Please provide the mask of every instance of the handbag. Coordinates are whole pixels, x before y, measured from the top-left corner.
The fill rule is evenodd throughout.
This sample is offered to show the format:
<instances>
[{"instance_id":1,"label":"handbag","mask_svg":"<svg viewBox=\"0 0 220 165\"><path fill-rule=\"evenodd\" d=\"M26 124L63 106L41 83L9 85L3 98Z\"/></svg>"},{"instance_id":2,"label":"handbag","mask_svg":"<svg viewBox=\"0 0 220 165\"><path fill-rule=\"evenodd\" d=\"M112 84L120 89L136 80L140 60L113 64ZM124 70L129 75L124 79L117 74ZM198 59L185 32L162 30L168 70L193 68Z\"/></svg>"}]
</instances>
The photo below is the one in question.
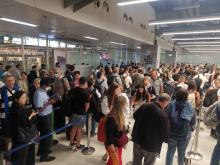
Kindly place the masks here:
<instances>
[{"instance_id":1,"label":"handbag","mask_svg":"<svg viewBox=\"0 0 220 165\"><path fill-rule=\"evenodd\" d=\"M36 136L37 132L36 126L37 125L33 124L29 126L23 128L23 127L18 126L17 131L17 141L20 143L27 143L29 142Z\"/></svg>"},{"instance_id":2,"label":"handbag","mask_svg":"<svg viewBox=\"0 0 220 165\"><path fill-rule=\"evenodd\" d=\"M117 138L115 139L117 144L119 148L121 148L125 147L129 140L127 135L125 135L127 134L123 132L121 136L119 137L121 138Z\"/></svg>"}]
</instances>

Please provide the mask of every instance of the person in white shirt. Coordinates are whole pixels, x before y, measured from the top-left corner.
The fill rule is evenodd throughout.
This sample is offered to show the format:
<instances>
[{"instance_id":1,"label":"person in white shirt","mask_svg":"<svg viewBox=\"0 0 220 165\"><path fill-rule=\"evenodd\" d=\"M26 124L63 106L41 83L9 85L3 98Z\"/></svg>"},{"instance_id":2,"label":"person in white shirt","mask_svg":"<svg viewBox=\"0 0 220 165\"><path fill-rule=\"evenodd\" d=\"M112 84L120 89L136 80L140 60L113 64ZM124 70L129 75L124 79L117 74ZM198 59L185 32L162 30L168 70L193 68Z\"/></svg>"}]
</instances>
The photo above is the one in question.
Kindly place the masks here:
<instances>
[{"instance_id":1,"label":"person in white shirt","mask_svg":"<svg viewBox=\"0 0 220 165\"><path fill-rule=\"evenodd\" d=\"M179 79L179 84L178 82L177 87L180 87L184 89L188 90L188 85L184 82L186 82L186 77L183 75L181 75Z\"/></svg>"}]
</instances>

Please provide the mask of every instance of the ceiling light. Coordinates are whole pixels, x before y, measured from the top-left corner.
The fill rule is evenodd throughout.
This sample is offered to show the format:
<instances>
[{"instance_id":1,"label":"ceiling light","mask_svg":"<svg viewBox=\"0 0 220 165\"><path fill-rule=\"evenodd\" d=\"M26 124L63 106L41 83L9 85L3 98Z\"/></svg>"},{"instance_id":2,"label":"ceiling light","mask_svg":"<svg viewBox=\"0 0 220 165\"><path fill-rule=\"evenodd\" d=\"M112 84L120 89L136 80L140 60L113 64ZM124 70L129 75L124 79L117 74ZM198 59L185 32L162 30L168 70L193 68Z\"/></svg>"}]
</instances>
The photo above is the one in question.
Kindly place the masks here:
<instances>
[{"instance_id":1,"label":"ceiling light","mask_svg":"<svg viewBox=\"0 0 220 165\"><path fill-rule=\"evenodd\" d=\"M195 51L190 51L188 52L197 53L220 53L220 51L207 51L197 50Z\"/></svg>"},{"instance_id":2,"label":"ceiling light","mask_svg":"<svg viewBox=\"0 0 220 165\"><path fill-rule=\"evenodd\" d=\"M84 36L84 38L94 40L98 40L100 39L88 36Z\"/></svg>"},{"instance_id":3,"label":"ceiling light","mask_svg":"<svg viewBox=\"0 0 220 165\"><path fill-rule=\"evenodd\" d=\"M121 2L117 3L118 6L122 6L131 5L137 4L150 2L157 1L159 0L131 0L133 1L129 1Z\"/></svg>"},{"instance_id":4,"label":"ceiling light","mask_svg":"<svg viewBox=\"0 0 220 165\"><path fill-rule=\"evenodd\" d=\"M115 42L109 42L112 44L118 45L125 46L126 44Z\"/></svg>"},{"instance_id":5,"label":"ceiling light","mask_svg":"<svg viewBox=\"0 0 220 165\"><path fill-rule=\"evenodd\" d=\"M220 49L211 49L199 48L195 48L193 49L192 47L191 49L187 49L185 50L192 51L220 51Z\"/></svg>"},{"instance_id":6,"label":"ceiling light","mask_svg":"<svg viewBox=\"0 0 220 165\"><path fill-rule=\"evenodd\" d=\"M179 47L220 47L220 45L179 45Z\"/></svg>"},{"instance_id":7,"label":"ceiling light","mask_svg":"<svg viewBox=\"0 0 220 165\"><path fill-rule=\"evenodd\" d=\"M176 44L181 45L186 45L193 44L191 45L196 44L220 44L220 41L203 41L205 42L202 41L200 42L179 42Z\"/></svg>"},{"instance_id":8,"label":"ceiling light","mask_svg":"<svg viewBox=\"0 0 220 165\"><path fill-rule=\"evenodd\" d=\"M136 47L137 49L141 49L141 47Z\"/></svg>"},{"instance_id":9,"label":"ceiling light","mask_svg":"<svg viewBox=\"0 0 220 165\"><path fill-rule=\"evenodd\" d=\"M220 37L200 37L194 38L190 37L192 38L172 38L173 41L187 41L200 40L216 40L220 39Z\"/></svg>"},{"instance_id":10,"label":"ceiling light","mask_svg":"<svg viewBox=\"0 0 220 165\"><path fill-rule=\"evenodd\" d=\"M37 27L38 25L33 24L25 22L15 20L7 18L2 18L4 17L0 18L0 20L13 23L24 25L32 27Z\"/></svg>"},{"instance_id":11,"label":"ceiling light","mask_svg":"<svg viewBox=\"0 0 220 165\"><path fill-rule=\"evenodd\" d=\"M195 34L200 34L215 33L220 33L220 29L216 29L214 30L202 30L188 31L182 31L170 32L166 32L162 34L165 36L176 35L180 35Z\"/></svg>"},{"instance_id":12,"label":"ceiling light","mask_svg":"<svg viewBox=\"0 0 220 165\"><path fill-rule=\"evenodd\" d=\"M209 17L204 17L190 18L180 19L166 20L154 21L150 21L149 25L151 26L156 25L160 25L173 24L188 23L196 22L200 22L215 21L220 20L220 16L207 16Z\"/></svg>"}]
</instances>

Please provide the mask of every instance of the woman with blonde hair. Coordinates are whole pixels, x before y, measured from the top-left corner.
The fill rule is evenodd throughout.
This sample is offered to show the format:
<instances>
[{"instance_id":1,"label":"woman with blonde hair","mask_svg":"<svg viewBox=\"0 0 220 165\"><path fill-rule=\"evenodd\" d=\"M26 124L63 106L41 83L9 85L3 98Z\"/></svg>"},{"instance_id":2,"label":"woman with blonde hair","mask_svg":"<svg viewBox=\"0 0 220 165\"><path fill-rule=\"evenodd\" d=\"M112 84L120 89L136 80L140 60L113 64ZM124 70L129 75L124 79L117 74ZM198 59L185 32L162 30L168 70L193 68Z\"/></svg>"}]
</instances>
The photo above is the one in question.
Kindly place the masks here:
<instances>
[{"instance_id":1,"label":"woman with blonde hair","mask_svg":"<svg viewBox=\"0 0 220 165\"><path fill-rule=\"evenodd\" d=\"M122 165L122 148L124 144L121 144L119 139L126 134L125 133L125 128L126 130L125 122L125 118L124 111L126 110L127 102L125 97L120 95L121 96L118 96L114 99L113 106L111 111L107 116L105 127L106 137L105 145L109 155L109 159L107 163L107 165Z\"/></svg>"}]
</instances>

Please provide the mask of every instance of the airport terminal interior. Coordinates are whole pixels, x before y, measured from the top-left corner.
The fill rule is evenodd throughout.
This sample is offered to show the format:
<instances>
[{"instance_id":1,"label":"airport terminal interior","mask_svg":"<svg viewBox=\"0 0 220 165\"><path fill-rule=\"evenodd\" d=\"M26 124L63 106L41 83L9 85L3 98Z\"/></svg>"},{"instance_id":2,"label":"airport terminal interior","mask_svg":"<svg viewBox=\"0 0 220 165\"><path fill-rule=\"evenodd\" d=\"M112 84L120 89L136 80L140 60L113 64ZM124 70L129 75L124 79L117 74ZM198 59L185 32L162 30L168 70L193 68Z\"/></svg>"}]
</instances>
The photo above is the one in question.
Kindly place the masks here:
<instances>
[{"instance_id":1,"label":"airport terminal interior","mask_svg":"<svg viewBox=\"0 0 220 165\"><path fill-rule=\"evenodd\" d=\"M0 165L105 165L220 165L220 106L220 52L220 0L0 0ZM24 106L21 99L25 99Z\"/></svg>"}]
</instances>

